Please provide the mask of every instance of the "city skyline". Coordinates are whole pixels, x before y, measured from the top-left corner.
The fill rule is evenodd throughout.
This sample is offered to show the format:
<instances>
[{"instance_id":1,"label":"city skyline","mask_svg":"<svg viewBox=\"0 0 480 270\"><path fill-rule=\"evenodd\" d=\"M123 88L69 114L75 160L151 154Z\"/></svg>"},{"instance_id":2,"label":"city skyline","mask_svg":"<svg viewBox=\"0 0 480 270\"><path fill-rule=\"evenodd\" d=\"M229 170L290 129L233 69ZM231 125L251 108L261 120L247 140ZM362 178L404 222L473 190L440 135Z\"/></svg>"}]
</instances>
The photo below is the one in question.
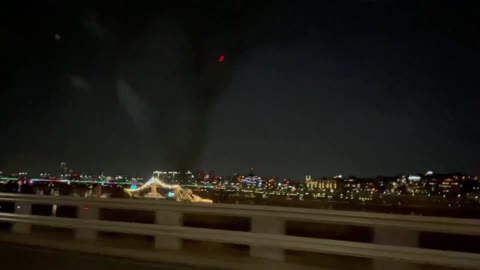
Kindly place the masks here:
<instances>
[{"instance_id":1,"label":"city skyline","mask_svg":"<svg viewBox=\"0 0 480 270\"><path fill-rule=\"evenodd\" d=\"M381 174L379 173L370 175L348 174L343 174L341 173L328 175L326 174L313 174L307 172L297 177L293 177L289 175L269 174L259 171L252 167L244 170L237 170L233 172L225 173L221 173L214 169L196 169L188 170L184 172L166 169L156 170L152 170L148 173L142 174L133 174L123 173L119 170L115 171L111 171L86 169L69 167L69 164L65 162L59 162L60 166L56 168L52 167L37 171L26 168L20 171L0 170L4 175L17 174L27 174L31 176L39 175L42 176L47 173L52 177L56 177L60 175L67 174L71 176L72 173L77 174L96 176L104 175L107 176L122 176L147 178L158 173L186 175L194 175L197 180L197 173L202 173L202 178L208 174L210 178L217 177L231 177L236 175L241 176L247 176L252 175L264 177L275 177L279 179L288 179L294 181L303 181L308 178L313 178L318 179L323 177L332 178L338 177L346 179L351 177L360 178L370 178L370 179L382 176L383 177L396 177L416 175L444 175L448 174L455 175L478 176L469 172L455 170L451 171L435 171L431 170L419 171L413 171L409 170L392 174ZM209 175L211 173L215 175Z\"/></svg>"}]
</instances>

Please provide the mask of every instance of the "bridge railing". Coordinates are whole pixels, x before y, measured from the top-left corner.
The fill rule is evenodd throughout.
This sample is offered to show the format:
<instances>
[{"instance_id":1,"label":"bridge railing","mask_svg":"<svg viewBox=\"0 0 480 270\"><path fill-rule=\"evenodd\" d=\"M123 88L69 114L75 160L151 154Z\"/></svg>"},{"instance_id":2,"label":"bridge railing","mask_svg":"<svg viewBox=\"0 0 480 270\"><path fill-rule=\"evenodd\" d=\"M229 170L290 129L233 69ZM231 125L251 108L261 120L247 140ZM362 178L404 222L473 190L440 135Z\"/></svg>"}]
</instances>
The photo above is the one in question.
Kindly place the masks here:
<instances>
[{"instance_id":1,"label":"bridge railing","mask_svg":"<svg viewBox=\"0 0 480 270\"><path fill-rule=\"evenodd\" d=\"M0 193L0 202L11 202L15 204L14 213L0 213L0 221L13 223L12 232L26 234L30 233L31 225L38 225L73 229L77 240L96 242L97 232L111 232L153 236L155 240L155 248L177 250L182 249L182 239L246 245L250 247L250 256L283 262L286 250L313 252L373 259L375 269L393 268L406 269L414 269L415 265L422 264L477 269L480 265L480 254L418 248L419 232L434 232L469 235L480 235L480 220L382 214L331 210L317 210L282 207L214 204L187 204L165 201L113 199L90 199L74 197L26 195ZM366 243L286 235L286 222L301 221L322 224L348 225L368 227L373 230L373 243ZM185 227L182 220L185 214L200 214L239 217L244 217L250 219L250 231L235 231ZM155 213L155 224L147 224L100 220L100 209L117 209L151 211ZM73 206L77 208L77 219L30 215L34 204L46 205Z\"/></svg>"}]
</instances>

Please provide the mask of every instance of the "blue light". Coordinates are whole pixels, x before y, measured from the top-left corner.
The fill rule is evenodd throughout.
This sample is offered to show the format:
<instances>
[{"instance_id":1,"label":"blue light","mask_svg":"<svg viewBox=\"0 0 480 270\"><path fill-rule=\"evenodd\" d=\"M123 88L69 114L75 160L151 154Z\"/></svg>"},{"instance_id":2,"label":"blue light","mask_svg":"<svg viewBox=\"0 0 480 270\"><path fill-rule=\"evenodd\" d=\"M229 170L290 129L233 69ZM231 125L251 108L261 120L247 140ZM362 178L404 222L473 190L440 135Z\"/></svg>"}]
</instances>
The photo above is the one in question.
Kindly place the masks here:
<instances>
[{"instance_id":1,"label":"blue light","mask_svg":"<svg viewBox=\"0 0 480 270\"><path fill-rule=\"evenodd\" d=\"M133 184L132 184L130 188L130 189L135 190L137 189L137 185Z\"/></svg>"}]
</instances>

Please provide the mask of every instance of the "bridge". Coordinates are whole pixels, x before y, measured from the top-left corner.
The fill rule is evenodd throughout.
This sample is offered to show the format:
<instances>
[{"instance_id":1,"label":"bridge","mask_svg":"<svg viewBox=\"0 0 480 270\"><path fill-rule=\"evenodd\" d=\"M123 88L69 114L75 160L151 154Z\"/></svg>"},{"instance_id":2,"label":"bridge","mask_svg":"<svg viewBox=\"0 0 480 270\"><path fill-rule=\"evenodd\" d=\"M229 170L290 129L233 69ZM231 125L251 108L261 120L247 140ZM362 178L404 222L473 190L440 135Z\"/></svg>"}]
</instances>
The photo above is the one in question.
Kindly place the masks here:
<instances>
[{"instance_id":1,"label":"bridge","mask_svg":"<svg viewBox=\"0 0 480 270\"><path fill-rule=\"evenodd\" d=\"M42 261L69 258L73 261L82 261L78 257L85 256L89 264L108 265L121 269L130 264L141 264L140 269L162 266L166 269L264 269L273 267L283 269L480 269L480 252L474 239L480 235L480 220L383 214L343 211L245 205L207 204L183 203L168 201L129 199L104 199L0 193L1 255L6 248L49 250L51 255ZM57 216L51 216L51 212L41 210L57 205ZM41 266L41 258L36 254L31 262ZM34 252L20 253L18 260L25 259ZM474 243L469 250L464 241Z\"/></svg>"}]
</instances>

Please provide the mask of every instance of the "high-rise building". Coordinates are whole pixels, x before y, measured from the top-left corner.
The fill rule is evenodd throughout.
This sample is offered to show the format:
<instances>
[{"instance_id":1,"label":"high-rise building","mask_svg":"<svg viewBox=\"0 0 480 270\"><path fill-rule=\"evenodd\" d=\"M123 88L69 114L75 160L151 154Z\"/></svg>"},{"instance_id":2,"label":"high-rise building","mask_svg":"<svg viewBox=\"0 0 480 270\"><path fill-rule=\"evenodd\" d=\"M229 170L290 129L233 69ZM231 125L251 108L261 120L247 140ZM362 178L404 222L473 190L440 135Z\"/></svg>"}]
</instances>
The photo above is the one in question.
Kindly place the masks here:
<instances>
[{"instance_id":1,"label":"high-rise building","mask_svg":"<svg viewBox=\"0 0 480 270\"><path fill-rule=\"evenodd\" d=\"M60 165L60 174L63 175L68 174L68 168L66 162L61 162Z\"/></svg>"}]
</instances>

